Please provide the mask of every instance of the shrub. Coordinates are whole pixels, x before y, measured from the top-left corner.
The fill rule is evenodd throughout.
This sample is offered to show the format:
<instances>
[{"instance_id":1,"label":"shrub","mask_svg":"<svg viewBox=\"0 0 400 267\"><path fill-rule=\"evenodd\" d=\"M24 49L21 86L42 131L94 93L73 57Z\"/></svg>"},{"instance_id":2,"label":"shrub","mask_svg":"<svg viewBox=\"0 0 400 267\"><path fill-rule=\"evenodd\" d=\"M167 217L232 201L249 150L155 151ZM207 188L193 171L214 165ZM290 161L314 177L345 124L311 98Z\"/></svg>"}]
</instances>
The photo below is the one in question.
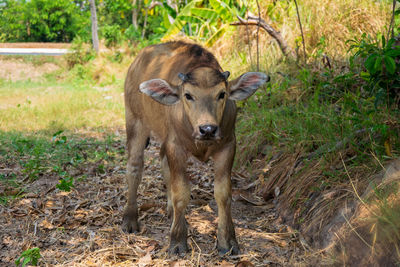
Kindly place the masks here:
<instances>
[{"instance_id":1,"label":"shrub","mask_svg":"<svg viewBox=\"0 0 400 267\"><path fill-rule=\"evenodd\" d=\"M121 33L120 27L119 26L114 24L115 25L108 25L104 26L101 30L102 35L105 40L105 43L106 47L114 47L119 44L123 41L123 36Z\"/></svg>"},{"instance_id":2,"label":"shrub","mask_svg":"<svg viewBox=\"0 0 400 267\"><path fill-rule=\"evenodd\" d=\"M356 61L362 61L362 69L360 75L367 83L366 89L371 95L375 96L375 106L382 104L389 106L395 102L398 106L400 103L400 45L393 37L387 41L383 35L378 35L376 39L363 34L360 40L350 40L352 44L350 48L354 53L351 58L351 65L354 66Z\"/></svg>"},{"instance_id":3,"label":"shrub","mask_svg":"<svg viewBox=\"0 0 400 267\"><path fill-rule=\"evenodd\" d=\"M75 38L69 52L65 56L68 68L71 69L76 65L78 64L82 65L87 62L91 60L95 57L95 54L91 46L86 45L80 37L76 37L78 38Z\"/></svg>"}]
</instances>

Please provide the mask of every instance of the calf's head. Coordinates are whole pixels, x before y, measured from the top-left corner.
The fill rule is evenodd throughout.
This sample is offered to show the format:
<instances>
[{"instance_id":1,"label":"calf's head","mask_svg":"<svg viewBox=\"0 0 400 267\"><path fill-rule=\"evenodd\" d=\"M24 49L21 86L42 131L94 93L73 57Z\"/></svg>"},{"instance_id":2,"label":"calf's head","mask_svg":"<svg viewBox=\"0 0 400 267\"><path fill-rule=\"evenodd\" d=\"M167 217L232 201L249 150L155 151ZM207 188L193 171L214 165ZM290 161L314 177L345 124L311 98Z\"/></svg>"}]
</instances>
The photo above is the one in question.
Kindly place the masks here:
<instances>
[{"instance_id":1,"label":"calf's head","mask_svg":"<svg viewBox=\"0 0 400 267\"><path fill-rule=\"evenodd\" d=\"M180 85L174 86L162 79L153 79L141 83L139 88L141 92L148 95L158 102L167 105L173 105L179 102L182 102L185 114L190 122L193 129L193 138L200 141L218 140L222 138L220 128L221 123L227 99L236 100L244 100L250 96L263 84L270 79L266 74L258 72L249 72L242 75L236 79L228 82L229 72L221 72L212 68L200 67L188 73L179 73L178 76L181 81Z\"/></svg>"}]
</instances>

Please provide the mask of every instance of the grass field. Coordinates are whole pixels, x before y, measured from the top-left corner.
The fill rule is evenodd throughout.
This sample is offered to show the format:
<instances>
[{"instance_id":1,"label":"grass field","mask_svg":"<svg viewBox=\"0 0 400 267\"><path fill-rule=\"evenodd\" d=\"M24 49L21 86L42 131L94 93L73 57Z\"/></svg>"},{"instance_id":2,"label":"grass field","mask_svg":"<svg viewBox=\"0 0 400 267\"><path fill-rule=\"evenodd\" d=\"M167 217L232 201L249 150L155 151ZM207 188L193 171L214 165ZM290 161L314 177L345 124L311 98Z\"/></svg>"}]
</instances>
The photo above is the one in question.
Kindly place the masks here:
<instances>
[{"instance_id":1,"label":"grass field","mask_svg":"<svg viewBox=\"0 0 400 267\"><path fill-rule=\"evenodd\" d=\"M50 134L60 130L75 132L80 130L100 128L106 126L110 128L122 128L124 124L123 117L123 81L116 81L113 85L101 86L84 79L71 80L67 78L63 79L56 78L62 73L55 71L57 73L49 74L39 81L32 81L29 76L29 72L25 74L26 79L13 82L9 80L2 79L0 83L0 99L2 104L0 110L0 130L4 131L33 132L46 132Z\"/></svg>"}]
</instances>

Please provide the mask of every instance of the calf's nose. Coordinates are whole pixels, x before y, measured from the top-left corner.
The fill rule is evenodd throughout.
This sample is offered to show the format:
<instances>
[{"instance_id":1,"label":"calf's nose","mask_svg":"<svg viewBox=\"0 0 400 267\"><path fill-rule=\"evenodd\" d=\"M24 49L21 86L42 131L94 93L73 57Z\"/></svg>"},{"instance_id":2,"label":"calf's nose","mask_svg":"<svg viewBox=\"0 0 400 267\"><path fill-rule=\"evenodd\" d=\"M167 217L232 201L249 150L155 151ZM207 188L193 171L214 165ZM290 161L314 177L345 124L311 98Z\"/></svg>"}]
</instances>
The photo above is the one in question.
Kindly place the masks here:
<instances>
[{"instance_id":1,"label":"calf's nose","mask_svg":"<svg viewBox=\"0 0 400 267\"><path fill-rule=\"evenodd\" d=\"M218 126L214 125L201 125L200 127L199 125L199 130L201 137L214 137L216 135L218 128Z\"/></svg>"}]
</instances>

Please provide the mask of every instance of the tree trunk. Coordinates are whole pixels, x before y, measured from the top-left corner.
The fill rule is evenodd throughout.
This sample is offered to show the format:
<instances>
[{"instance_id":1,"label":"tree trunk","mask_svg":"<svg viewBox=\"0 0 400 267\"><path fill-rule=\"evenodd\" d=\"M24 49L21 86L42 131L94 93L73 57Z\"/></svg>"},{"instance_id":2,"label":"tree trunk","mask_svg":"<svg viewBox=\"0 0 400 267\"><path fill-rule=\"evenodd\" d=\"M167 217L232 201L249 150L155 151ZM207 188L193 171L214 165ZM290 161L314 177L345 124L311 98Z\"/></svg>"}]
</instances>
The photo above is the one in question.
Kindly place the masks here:
<instances>
[{"instance_id":1,"label":"tree trunk","mask_svg":"<svg viewBox=\"0 0 400 267\"><path fill-rule=\"evenodd\" d=\"M136 30L137 28L138 30L138 16L140 8L140 0L133 0L132 3L132 23Z\"/></svg>"},{"instance_id":2,"label":"tree trunk","mask_svg":"<svg viewBox=\"0 0 400 267\"><path fill-rule=\"evenodd\" d=\"M144 38L146 30L147 23L148 13L148 8L146 5L145 10L145 14L144 23L142 31L142 39Z\"/></svg>"},{"instance_id":3,"label":"tree trunk","mask_svg":"<svg viewBox=\"0 0 400 267\"><path fill-rule=\"evenodd\" d=\"M96 11L95 0L89 0L90 4L91 20L92 28L92 39L93 47L97 54L99 51L99 44L98 33L97 18Z\"/></svg>"}]
</instances>

